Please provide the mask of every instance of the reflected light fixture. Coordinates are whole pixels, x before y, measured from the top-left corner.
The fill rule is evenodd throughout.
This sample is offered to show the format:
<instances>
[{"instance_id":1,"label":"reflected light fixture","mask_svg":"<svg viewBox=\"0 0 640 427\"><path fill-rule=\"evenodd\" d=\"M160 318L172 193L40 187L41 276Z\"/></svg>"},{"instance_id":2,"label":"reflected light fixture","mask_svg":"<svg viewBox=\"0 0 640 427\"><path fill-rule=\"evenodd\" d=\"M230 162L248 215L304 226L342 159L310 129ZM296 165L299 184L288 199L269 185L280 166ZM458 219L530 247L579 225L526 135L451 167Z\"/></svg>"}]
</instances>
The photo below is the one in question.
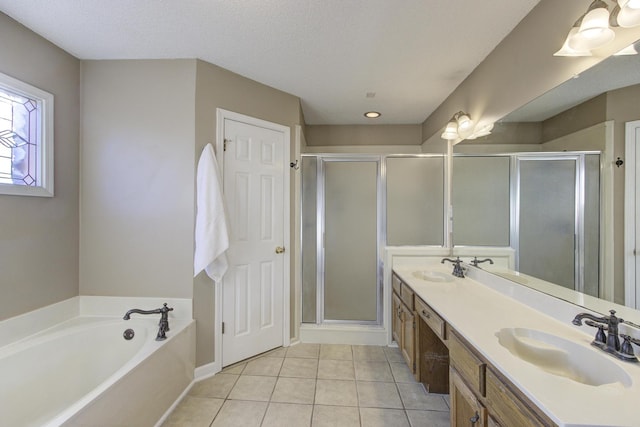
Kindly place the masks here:
<instances>
[{"instance_id":1,"label":"reflected light fixture","mask_svg":"<svg viewBox=\"0 0 640 427\"><path fill-rule=\"evenodd\" d=\"M371 111L364 113L364 115L367 118L377 118L381 116L381 113L379 112L374 111Z\"/></svg>"},{"instance_id":2,"label":"reflected light fixture","mask_svg":"<svg viewBox=\"0 0 640 427\"><path fill-rule=\"evenodd\" d=\"M475 127L473 121L468 114L462 111L460 111L454 114L447 124L441 136L442 139L453 141L460 141L466 139L473 139L484 136L489 135L493 127L493 123L485 124L481 126Z\"/></svg>"}]
</instances>

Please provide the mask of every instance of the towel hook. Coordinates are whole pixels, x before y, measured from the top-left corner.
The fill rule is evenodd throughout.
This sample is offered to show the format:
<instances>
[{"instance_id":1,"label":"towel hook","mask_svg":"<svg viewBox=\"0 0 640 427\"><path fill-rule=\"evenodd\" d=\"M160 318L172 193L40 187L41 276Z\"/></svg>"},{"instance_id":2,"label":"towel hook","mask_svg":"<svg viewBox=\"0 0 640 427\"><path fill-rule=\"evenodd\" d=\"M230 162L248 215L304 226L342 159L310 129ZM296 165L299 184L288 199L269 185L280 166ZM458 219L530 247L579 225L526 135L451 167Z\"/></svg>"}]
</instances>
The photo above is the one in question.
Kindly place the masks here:
<instances>
[{"instance_id":1,"label":"towel hook","mask_svg":"<svg viewBox=\"0 0 640 427\"><path fill-rule=\"evenodd\" d=\"M290 165L290 167L294 169L294 170L298 170L300 168L299 163L299 162L296 158L295 162L291 162Z\"/></svg>"}]
</instances>

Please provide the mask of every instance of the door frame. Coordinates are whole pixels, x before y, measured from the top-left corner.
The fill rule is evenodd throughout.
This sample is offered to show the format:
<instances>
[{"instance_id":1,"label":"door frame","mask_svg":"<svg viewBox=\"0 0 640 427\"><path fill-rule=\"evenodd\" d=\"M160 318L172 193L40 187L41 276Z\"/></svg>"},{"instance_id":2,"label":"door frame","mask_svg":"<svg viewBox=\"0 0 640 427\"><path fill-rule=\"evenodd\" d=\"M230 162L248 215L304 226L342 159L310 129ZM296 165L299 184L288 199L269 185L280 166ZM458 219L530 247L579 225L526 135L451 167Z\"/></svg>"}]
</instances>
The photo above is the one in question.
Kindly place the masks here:
<instances>
[{"instance_id":1,"label":"door frame","mask_svg":"<svg viewBox=\"0 0 640 427\"><path fill-rule=\"evenodd\" d=\"M625 298L625 305L632 308L637 308L638 292L636 282L636 257L635 252L637 249L635 246L637 228L636 220L636 174L640 173L635 162L637 151L636 145L640 142L640 120L634 121L626 122L625 127L625 154L626 162L624 163L625 171L624 219L624 276Z\"/></svg>"},{"instance_id":2,"label":"door frame","mask_svg":"<svg viewBox=\"0 0 640 427\"><path fill-rule=\"evenodd\" d=\"M219 172L222 180L224 176L224 157L218 154L223 152L224 142L224 120L229 119L283 133L284 138L283 157L283 239L285 246L290 249L284 252L283 273L283 347L290 346L290 268L293 249L290 236L290 166L291 132L289 127L248 116L219 108L216 108L216 153L219 160ZM214 294L215 298L214 351L214 373L222 371L222 323L223 315L222 282L215 282Z\"/></svg>"}]
</instances>

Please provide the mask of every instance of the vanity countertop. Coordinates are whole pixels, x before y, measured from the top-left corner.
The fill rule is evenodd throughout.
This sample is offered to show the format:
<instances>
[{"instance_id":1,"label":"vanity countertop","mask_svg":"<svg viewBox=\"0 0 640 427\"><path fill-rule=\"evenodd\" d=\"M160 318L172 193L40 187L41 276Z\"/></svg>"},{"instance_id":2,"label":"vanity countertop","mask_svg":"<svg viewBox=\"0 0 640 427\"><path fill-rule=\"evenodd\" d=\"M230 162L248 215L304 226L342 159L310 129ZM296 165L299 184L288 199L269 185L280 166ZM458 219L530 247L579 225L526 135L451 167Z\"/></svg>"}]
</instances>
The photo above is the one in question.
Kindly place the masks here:
<instances>
[{"instance_id":1,"label":"vanity countertop","mask_svg":"<svg viewBox=\"0 0 640 427\"><path fill-rule=\"evenodd\" d=\"M499 343L496 334L501 328L528 328L548 333L566 339L595 352L602 353L590 345L596 329L587 326L577 327L570 323L577 312L585 311L566 302L567 307L552 315L548 315L489 286L471 278L455 278L450 282L436 282L421 280L413 275L414 271L424 269L451 274L451 268L438 265L423 266L398 266L393 269L399 277L413 289L415 293L435 310L488 361L524 393L527 397L560 426L622 426L637 427L640 423L640 364L620 361L602 352L603 356L624 369L631 379L631 385L626 387L621 383L614 383L597 386L585 385L567 378L551 374L513 355ZM598 366L593 366L593 370L598 370Z\"/></svg>"}]
</instances>

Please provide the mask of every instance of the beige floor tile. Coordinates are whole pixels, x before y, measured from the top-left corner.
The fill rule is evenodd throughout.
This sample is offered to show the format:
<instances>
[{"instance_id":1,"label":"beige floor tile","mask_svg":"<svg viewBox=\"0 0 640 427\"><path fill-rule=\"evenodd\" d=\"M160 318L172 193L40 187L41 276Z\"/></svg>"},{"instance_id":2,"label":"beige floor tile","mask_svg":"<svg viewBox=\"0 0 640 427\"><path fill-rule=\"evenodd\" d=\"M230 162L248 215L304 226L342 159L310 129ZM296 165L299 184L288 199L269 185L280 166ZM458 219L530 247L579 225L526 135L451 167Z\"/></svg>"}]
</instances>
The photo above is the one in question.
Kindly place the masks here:
<instances>
[{"instance_id":1,"label":"beige floor tile","mask_svg":"<svg viewBox=\"0 0 640 427\"><path fill-rule=\"evenodd\" d=\"M186 396L169 416L162 426L165 427L208 427L224 403L224 399L194 397L192 396Z\"/></svg>"},{"instance_id":2,"label":"beige floor tile","mask_svg":"<svg viewBox=\"0 0 640 427\"><path fill-rule=\"evenodd\" d=\"M277 379L276 377L242 375L237 381L230 393L227 399L241 400L264 401L269 401Z\"/></svg>"},{"instance_id":3,"label":"beige floor tile","mask_svg":"<svg viewBox=\"0 0 640 427\"><path fill-rule=\"evenodd\" d=\"M287 351L286 357L303 358L318 358L320 346L319 344L315 344L301 343L301 344L290 346Z\"/></svg>"},{"instance_id":4,"label":"beige floor tile","mask_svg":"<svg viewBox=\"0 0 640 427\"><path fill-rule=\"evenodd\" d=\"M316 378L318 366L318 359L306 358L293 358L287 357L284 361L280 372L280 376L285 377L308 378Z\"/></svg>"},{"instance_id":5,"label":"beige floor tile","mask_svg":"<svg viewBox=\"0 0 640 427\"><path fill-rule=\"evenodd\" d=\"M241 362L226 367L220 372L222 373L235 374L241 374L246 366L246 362Z\"/></svg>"},{"instance_id":6,"label":"beige floor tile","mask_svg":"<svg viewBox=\"0 0 640 427\"><path fill-rule=\"evenodd\" d=\"M443 394L443 399L444 399L446 404L449 409L451 408L450 396L449 394L445 394L444 396Z\"/></svg>"},{"instance_id":7,"label":"beige floor tile","mask_svg":"<svg viewBox=\"0 0 640 427\"><path fill-rule=\"evenodd\" d=\"M274 376L278 376L284 359L283 358L264 357L248 362L243 372L243 375L251 375Z\"/></svg>"},{"instance_id":8,"label":"beige floor tile","mask_svg":"<svg viewBox=\"0 0 640 427\"><path fill-rule=\"evenodd\" d=\"M406 412L412 427L422 427L426 426L433 427L450 427L450 412L434 411L429 411L407 410Z\"/></svg>"},{"instance_id":9,"label":"beige floor tile","mask_svg":"<svg viewBox=\"0 0 640 427\"><path fill-rule=\"evenodd\" d=\"M306 404L314 404L316 381L315 379L301 378L289 378L279 377L273 393L271 399L272 402Z\"/></svg>"},{"instance_id":10,"label":"beige floor tile","mask_svg":"<svg viewBox=\"0 0 640 427\"><path fill-rule=\"evenodd\" d=\"M264 420L261 427L309 427L311 423L311 418L313 409L313 405L307 405L280 403L270 403L265 415Z\"/></svg>"},{"instance_id":11,"label":"beige floor tile","mask_svg":"<svg viewBox=\"0 0 640 427\"><path fill-rule=\"evenodd\" d=\"M386 347L378 346L362 346L354 345L352 347L354 360L367 361L387 361L384 349Z\"/></svg>"},{"instance_id":12,"label":"beige floor tile","mask_svg":"<svg viewBox=\"0 0 640 427\"><path fill-rule=\"evenodd\" d=\"M260 402L236 400L226 400L220 411L211 425L211 427L259 427L264 417L268 403L266 402Z\"/></svg>"},{"instance_id":13,"label":"beige floor tile","mask_svg":"<svg viewBox=\"0 0 640 427\"><path fill-rule=\"evenodd\" d=\"M349 406L358 406L358 401L355 381L339 380L324 380L318 379L316 385L316 390L315 403L322 405Z\"/></svg>"},{"instance_id":14,"label":"beige floor tile","mask_svg":"<svg viewBox=\"0 0 640 427\"><path fill-rule=\"evenodd\" d=\"M355 374L353 361L349 360L340 360L320 359L319 361L317 378L322 379L340 379L351 380L355 379Z\"/></svg>"},{"instance_id":15,"label":"beige floor tile","mask_svg":"<svg viewBox=\"0 0 640 427\"><path fill-rule=\"evenodd\" d=\"M353 355L351 345L337 344L322 344L320 348L320 359L345 360L353 360Z\"/></svg>"},{"instance_id":16,"label":"beige floor tile","mask_svg":"<svg viewBox=\"0 0 640 427\"><path fill-rule=\"evenodd\" d=\"M409 427L409 422L404 410L400 409L391 409L369 408L360 408L361 423L362 427Z\"/></svg>"},{"instance_id":17,"label":"beige floor tile","mask_svg":"<svg viewBox=\"0 0 640 427\"><path fill-rule=\"evenodd\" d=\"M219 398L226 398L240 376L235 374L218 373L212 377L195 383L188 394L192 396Z\"/></svg>"},{"instance_id":18,"label":"beige floor tile","mask_svg":"<svg viewBox=\"0 0 640 427\"><path fill-rule=\"evenodd\" d=\"M399 348L397 347L385 347L384 350L386 356L388 361L391 362L398 363L403 362L401 363L406 363Z\"/></svg>"},{"instance_id":19,"label":"beige floor tile","mask_svg":"<svg viewBox=\"0 0 640 427\"><path fill-rule=\"evenodd\" d=\"M378 381L393 382L394 380L389 364L386 360L382 362L374 361L360 361L356 360L354 363L356 379L366 381Z\"/></svg>"},{"instance_id":20,"label":"beige floor tile","mask_svg":"<svg viewBox=\"0 0 640 427\"><path fill-rule=\"evenodd\" d=\"M395 382L368 382L358 381L357 384L358 399L360 407L387 408L395 408L402 409L403 407Z\"/></svg>"},{"instance_id":21,"label":"beige floor tile","mask_svg":"<svg viewBox=\"0 0 640 427\"><path fill-rule=\"evenodd\" d=\"M359 411L357 407L347 407L331 406L315 405L314 407L312 421L312 427L360 427Z\"/></svg>"},{"instance_id":22,"label":"beige floor tile","mask_svg":"<svg viewBox=\"0 0 640 427\"><path fill-rule=\"evenodd\" d=\"M286 356L287 348L283 347L280 347L273 350L267 352L262 356L265 357L272 357L283 358Z\"/></svg>"},{"instance_id":23,"label":"beige floor tile","mask_svg":"<svg viewBox=\"0 0 640 427\"><path fill-rule=\"evenodd\" d=\"M413 384L409 383L398 383L397 386L405 409L440 411L448 411L449 409L442 395L440 394L427 394L422 384L418 383Z\"/></svg>"},{"instance_id":24,"label":"beige floor tile","mask_svg":"<svg viewBox=\"0 0 640 427\"><path fill-rule=\"evenodd\" d=\"M406 363L398 363L392 362L389 363L393 376L394 380L397 382L402 382L415 383L417 382Z\"/></svg>"}]
</instances>

